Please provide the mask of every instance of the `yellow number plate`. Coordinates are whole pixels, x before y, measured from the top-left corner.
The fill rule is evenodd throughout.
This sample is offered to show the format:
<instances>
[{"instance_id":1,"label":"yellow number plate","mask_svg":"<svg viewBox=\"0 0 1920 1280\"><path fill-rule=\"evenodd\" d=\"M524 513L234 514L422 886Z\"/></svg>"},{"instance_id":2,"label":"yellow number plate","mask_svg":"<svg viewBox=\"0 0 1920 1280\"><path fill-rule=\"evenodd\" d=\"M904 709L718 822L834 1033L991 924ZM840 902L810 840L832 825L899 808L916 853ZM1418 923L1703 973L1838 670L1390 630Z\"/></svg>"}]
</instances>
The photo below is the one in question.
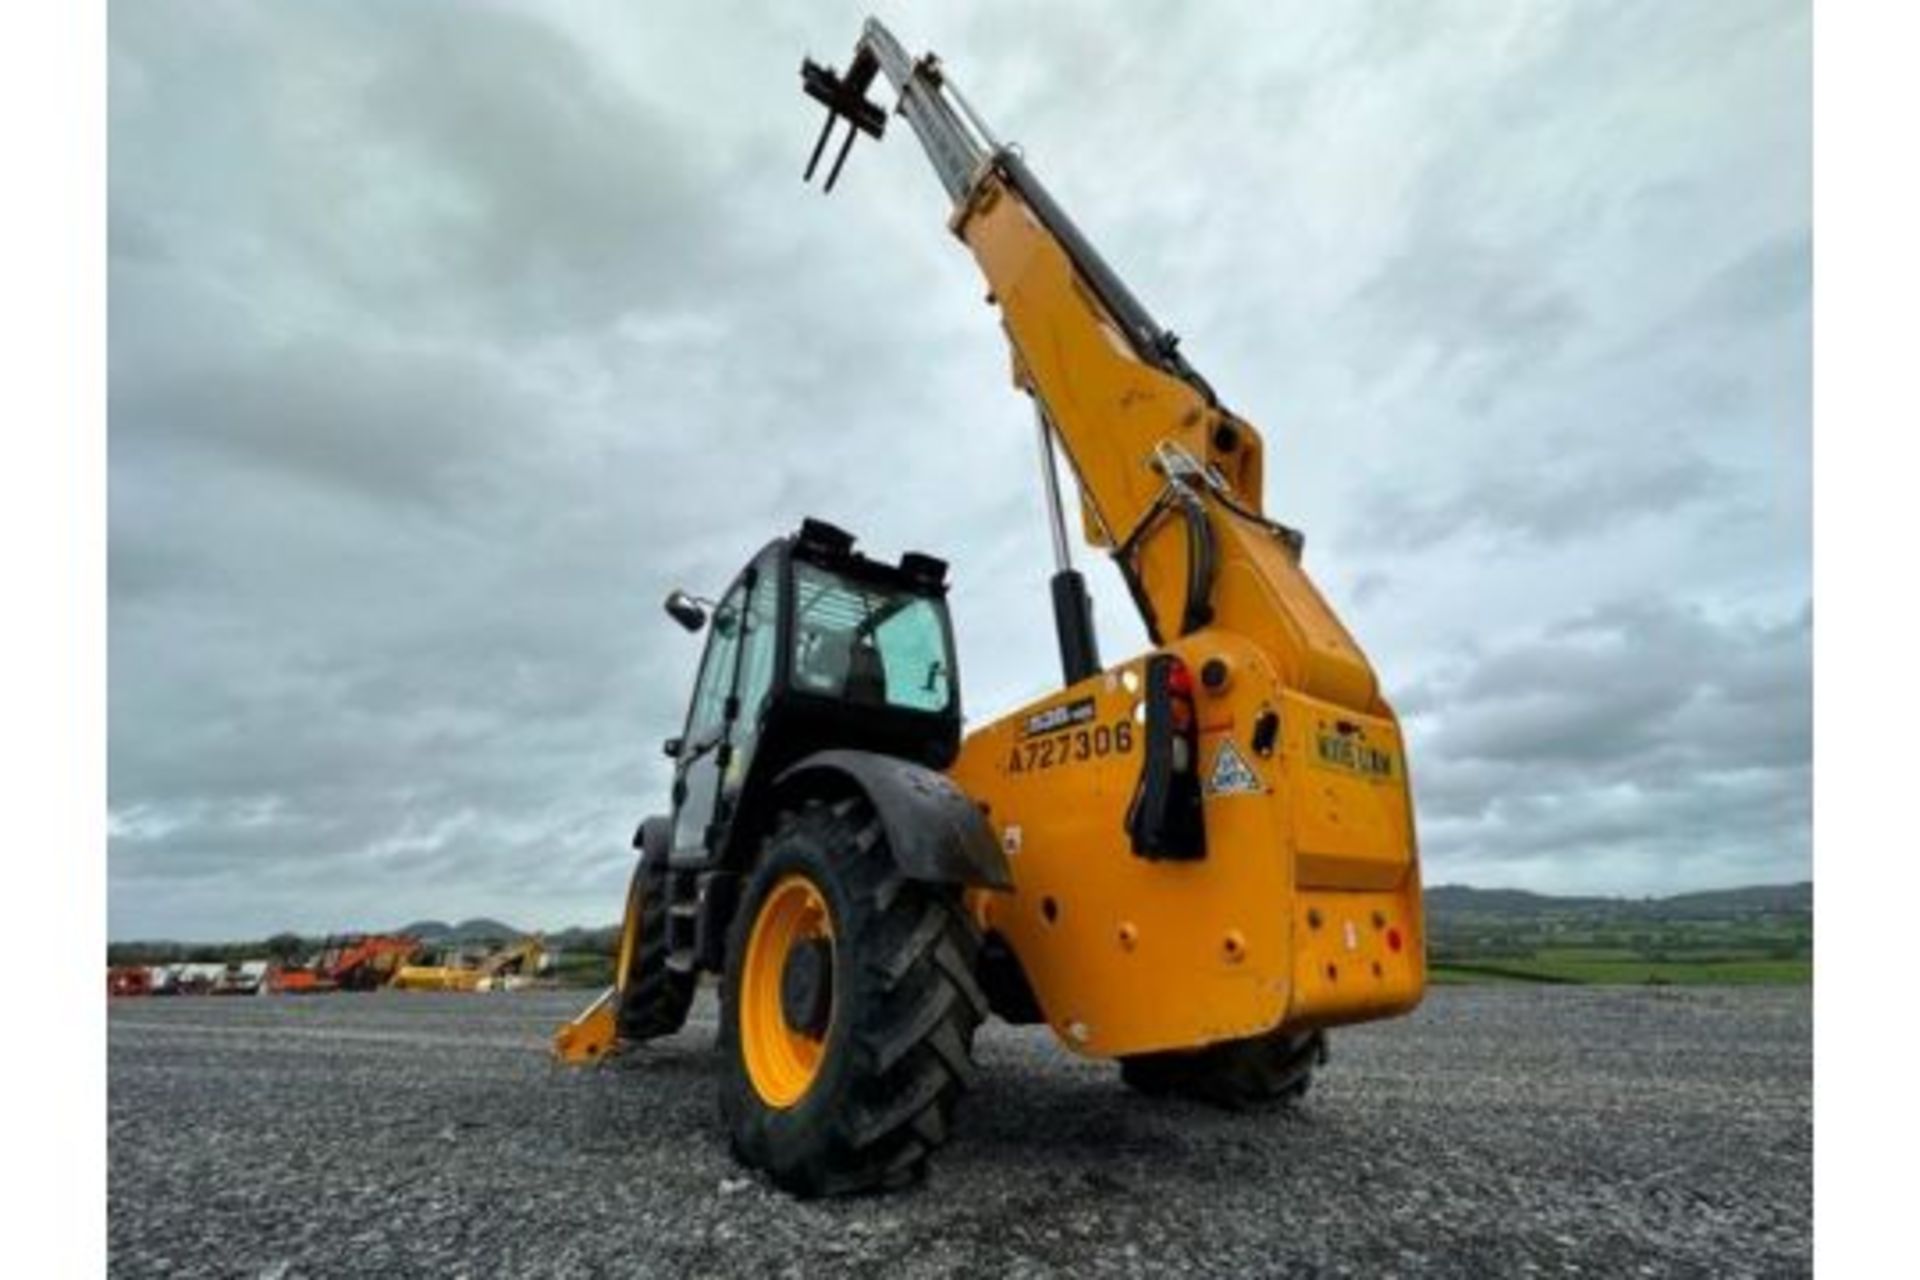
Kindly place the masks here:
<instances>
[{"instance_id":1,"label":"yellow number plate","mask_svg":"<svg viewBox=\"0 0 1920 1280\"><path fill-rule=\"evenodd\" d=\"M1394 757L1392 753L1372 746L1356 736L1324 732L1317 735L1316 760L1318 764L1371 779L1391 779L1394 775Z\"/></svg>"}]
</instances>

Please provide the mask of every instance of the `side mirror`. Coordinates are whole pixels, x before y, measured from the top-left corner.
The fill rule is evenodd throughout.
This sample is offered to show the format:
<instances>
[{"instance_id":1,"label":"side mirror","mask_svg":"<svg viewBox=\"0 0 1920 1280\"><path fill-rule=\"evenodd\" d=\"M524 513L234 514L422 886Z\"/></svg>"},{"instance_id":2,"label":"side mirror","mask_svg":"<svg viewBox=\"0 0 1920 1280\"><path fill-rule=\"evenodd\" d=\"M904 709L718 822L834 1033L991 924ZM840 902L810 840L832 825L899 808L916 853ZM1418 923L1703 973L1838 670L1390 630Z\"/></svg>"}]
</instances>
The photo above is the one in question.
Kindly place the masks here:
<instances>
[{"instance_id":1,"label":"side mirror","mask_svg":"<svg viewBox=\"0 0 1920 1280\"><path fill-rule=\"evenodd\" d=\"M667 738L663 744L663 754L669 758L677 759L681 753L684 744L682 737L675 737Z\"/></svg>"},{"instance_id":2,"label":"side mirror","mask_svg":"<svg viewBox=\"0 0 1920 1280\"><path fill-rule=\"evenodd\" d=\"M668 614L688 632L698 632L705 625L707 618L706 610L685 591L676 589L667 598L664 606Z\"/></svg>"}]
</instances>

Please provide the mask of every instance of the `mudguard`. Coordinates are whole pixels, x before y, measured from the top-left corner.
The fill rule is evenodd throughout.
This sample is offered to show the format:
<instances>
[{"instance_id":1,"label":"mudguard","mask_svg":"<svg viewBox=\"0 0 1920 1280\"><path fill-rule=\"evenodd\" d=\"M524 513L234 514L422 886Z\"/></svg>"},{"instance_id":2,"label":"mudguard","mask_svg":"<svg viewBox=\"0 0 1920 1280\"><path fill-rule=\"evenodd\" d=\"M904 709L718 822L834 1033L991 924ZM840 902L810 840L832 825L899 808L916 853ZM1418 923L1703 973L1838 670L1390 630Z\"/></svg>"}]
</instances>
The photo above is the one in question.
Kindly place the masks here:
<instances>
[{"instance_id":1,"label":"mudguard","mask_svg":"<svg viewBox=\"0 0 1920 1280\"><path fill-rule=\"evenodd\" d=\"M903 875L913 880L1009 890L1013 882L1008 861L979 806L945 775L909 760L856 750L827 750L810 755L781 773L775 782L776 793L804 790L828 781L856 788L872 804L884 830L893 859Z\"/></svg>"}]
</instances>

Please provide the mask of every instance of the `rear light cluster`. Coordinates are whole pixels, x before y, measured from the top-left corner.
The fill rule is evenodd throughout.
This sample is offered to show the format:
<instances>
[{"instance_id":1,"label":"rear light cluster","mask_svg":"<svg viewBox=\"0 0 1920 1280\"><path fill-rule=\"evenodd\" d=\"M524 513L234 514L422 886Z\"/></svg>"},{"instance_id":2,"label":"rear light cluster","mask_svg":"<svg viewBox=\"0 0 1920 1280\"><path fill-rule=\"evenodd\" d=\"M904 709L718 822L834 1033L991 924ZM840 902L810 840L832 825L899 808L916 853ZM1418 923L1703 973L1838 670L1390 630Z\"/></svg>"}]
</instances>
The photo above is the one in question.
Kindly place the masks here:
<instances>
[{"instance_id":1,"label":"rear light cluster","mask_svg":"<svg viewBox=\"0 0 1920 1280\"><path fill-rule=\"evenodd\" d=\"M1142 769L1126 822L1134 854L1153 860L1196 860L1206 857L1205 835L1199 774L1198 726L1192 672L1177 656L1161 653L1148 658L1146 665Z\"/></svg>"},{"instance_id":2,"label":"rear light cluster","mask_svg":"<svg viewBox=\"0 0 1920 1280\"><path fill-rule=\"evenodd\" d=\"M1172 766L1176 772L1189 772L1195 767L1198 757L1197 724L1193 692L1193 679L1189 668L1178 657L1170 657L1166 681L1172 734Z\"/></svg>"}]
</instances>

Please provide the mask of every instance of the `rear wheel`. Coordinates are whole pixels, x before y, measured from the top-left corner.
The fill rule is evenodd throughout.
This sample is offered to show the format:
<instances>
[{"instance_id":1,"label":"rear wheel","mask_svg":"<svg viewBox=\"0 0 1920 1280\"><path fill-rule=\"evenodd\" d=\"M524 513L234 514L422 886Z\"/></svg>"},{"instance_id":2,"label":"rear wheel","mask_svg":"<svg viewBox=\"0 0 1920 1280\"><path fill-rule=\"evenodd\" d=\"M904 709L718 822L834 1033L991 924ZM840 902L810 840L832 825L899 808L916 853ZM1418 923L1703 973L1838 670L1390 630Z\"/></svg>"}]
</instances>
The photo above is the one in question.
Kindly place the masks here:
<instances>
[{"instance_id":1,"label":"rear wheel","mask_svg":"<svg viewBox=\"0 0 1920 1280\"><path fill-rule=\"evenodd\" d=\"M911 1184L923 1175L928 1157L947 1137L958 1100L972 1079L971 1040L987 1006L973 975L978 942L955 889L905 880L897 874L879 823L863 800L847 798L831 805L819 801L781 819L743 896L730 935L723 991L721 1108L737 1157L800 1195L839 1194Z\"/></svg>"},{"instance_id":2,"label":"rear wheel","mask_svg":"<svg viewBox=\"0 0 1920 1280\"><path fill-rule=\"evenodd\" d=\"M1121 1077L1128 1086L1151 1096L1176 1095L1235 1110L1296 1101L1307 1093L1315 1067L1327 1059L1326 1037L1317 1032L1291 1035L1276 1033L1207 1046L1197 1050L1140 1055L1121 1059Z\"/></svg>"},{"instance_id":3,"label":"rear wheel","mask_svg":"<svg viewBox=\"0 0 1920 1280\"><path fill-rule=\"evenodd\" d=\"M696 974L672 969L668 963L668 890L666 866L654 851L643 849L631 877L615 966L616 1013L620 1037L633 1042L667 1036L683 1027L696 990Z\"/></svg>"}]
</instances>

